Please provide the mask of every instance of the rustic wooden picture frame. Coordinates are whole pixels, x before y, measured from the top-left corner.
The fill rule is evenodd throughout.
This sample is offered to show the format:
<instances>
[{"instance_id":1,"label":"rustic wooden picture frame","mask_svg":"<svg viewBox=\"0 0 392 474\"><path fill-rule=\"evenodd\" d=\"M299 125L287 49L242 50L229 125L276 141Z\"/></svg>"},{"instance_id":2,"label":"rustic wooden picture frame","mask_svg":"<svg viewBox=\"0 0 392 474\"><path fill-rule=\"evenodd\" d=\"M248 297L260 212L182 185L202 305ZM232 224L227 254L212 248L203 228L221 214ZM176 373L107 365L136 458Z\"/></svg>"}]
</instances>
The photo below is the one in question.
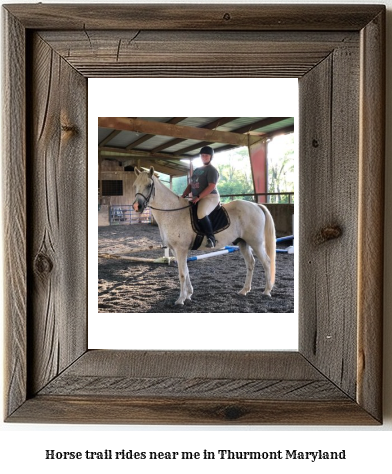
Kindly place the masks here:
<instances>
[{"instance_id":1,"label":"rustic wooden picture frame","mask_svg":"<svg viewBox=\"0 0 392 474\"><path fill-rule=\"evenodd\" d=\"M378 424L382 422L382 377L383 177L384 146L385 6L373 5L29 5L3 7L4 35L4 191L6 368L5 373L5 419L10 422L83 423L274 424ZM300 157L299 314L300 332L298 352L169 352L87 350L87 155L86 151L87 77L152 77L298 77L300 90Z\"/></svg>"}]
</instances>

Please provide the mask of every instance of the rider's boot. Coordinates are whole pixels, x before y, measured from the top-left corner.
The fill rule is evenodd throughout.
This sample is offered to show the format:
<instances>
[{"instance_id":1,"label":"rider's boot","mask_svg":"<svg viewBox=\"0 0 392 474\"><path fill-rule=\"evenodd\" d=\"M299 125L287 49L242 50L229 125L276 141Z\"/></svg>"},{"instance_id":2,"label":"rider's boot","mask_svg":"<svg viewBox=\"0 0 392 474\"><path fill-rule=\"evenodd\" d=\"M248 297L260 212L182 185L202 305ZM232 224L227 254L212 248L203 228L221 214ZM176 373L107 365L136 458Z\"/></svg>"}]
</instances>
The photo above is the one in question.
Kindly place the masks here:
<instances>
[{"instance_id":1,"label":"rider's boot","mask_svg":"<svg viewBox=\"0 0 392 474\"><path fill-rule=\"evenodd\" d=\"M207 239L206 247L210 248L214 248L216 244L216 240L213 233L212 223L211 222L209 216L205 216L204 218L198 220L201 228L206 235Z\"/></svg>"}]
</instances>

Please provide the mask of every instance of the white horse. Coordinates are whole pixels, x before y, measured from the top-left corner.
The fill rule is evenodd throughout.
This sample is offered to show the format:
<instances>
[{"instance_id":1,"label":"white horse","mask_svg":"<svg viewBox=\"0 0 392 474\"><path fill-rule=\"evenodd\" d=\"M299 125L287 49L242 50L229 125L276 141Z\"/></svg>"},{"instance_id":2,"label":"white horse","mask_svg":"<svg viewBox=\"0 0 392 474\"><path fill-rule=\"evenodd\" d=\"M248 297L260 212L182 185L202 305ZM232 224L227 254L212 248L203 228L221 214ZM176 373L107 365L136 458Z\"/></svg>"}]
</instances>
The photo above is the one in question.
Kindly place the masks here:
<instances>
[{"instance_id":1,"label":"white horse","mask_svg":"<svg viewBox=\"0 0 392 474\"><path fill-rule=\"evenodd\" d=\"M193 290L190 280L187 262L187 256L196 236L191 224L189 208L190 204L186 199L178 196L169 189L154 176L154 169L152 166L149 172L142 172L135 168L136 179L134 183L136 197L134 207L137 212L143 212L147 205L152 209L152 213L159 227L163 245L168 247L172 250L177 261L180 281L180 295L175 304L183 305L186 300L191 300ZM219 247L230 245L235 241L239 239L238 245L246 263L247 272L244 287L238 294L245 295L250 291L255 261L252 253L252 249L262 264L265 272L266 282L264 294L270 296L275 280L276 239L274 222L270 213L265 206L247 201L237 200L223 205L227 211L231 222L230 226L216 235ZM204 237L200 250L205 248L206 239Z\"/></svg>"}]
</instances>

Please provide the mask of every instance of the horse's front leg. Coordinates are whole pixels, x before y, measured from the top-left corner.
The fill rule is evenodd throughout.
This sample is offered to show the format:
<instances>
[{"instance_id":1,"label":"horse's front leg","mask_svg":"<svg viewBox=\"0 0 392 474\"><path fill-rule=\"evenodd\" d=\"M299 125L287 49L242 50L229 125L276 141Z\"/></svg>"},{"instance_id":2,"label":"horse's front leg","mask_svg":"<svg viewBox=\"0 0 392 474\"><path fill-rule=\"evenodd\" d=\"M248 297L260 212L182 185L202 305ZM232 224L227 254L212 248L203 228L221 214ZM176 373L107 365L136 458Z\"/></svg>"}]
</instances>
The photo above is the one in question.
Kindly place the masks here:
<instances>
[{"instance_id":1,"label":"horse's front leg","mask_svg":"<svg viewBox=\"0 0 392 474\"><path fill-rule=\"evenodd\" d=\"M177 262L179 275L180 285L180 295L175 304L178 305L182 305L186 300L190 300L193 293L193 289L190 280L188 267L187 262L188 249L176 249L175 253Z\"/></svg>"}]
</instances>

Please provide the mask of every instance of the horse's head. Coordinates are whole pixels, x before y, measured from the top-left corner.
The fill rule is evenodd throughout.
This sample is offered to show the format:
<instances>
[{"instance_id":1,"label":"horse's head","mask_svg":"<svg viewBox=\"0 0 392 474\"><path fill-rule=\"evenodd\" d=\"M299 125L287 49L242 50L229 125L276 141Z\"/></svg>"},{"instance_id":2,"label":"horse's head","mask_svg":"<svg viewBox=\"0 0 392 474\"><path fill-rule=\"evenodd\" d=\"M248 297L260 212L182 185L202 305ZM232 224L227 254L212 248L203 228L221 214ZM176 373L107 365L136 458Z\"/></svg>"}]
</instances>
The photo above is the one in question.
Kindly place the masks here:
<instances>
[{"instance_id":1,"label":"horse's head","mask_svg":"<svg viewBox=\"0 0 392 474\"><path fill-rule=\"evenodd\" d=\"M154 169L155 168L151 167L149 172L143 172L135 167L134 171L137 177L133 185L135 189L135 201L133 205L134 210L141 213L145 210L151 198L153 198L154 192L154 183L153 179L154 173Z\"/></svg>"}]
</instances>

